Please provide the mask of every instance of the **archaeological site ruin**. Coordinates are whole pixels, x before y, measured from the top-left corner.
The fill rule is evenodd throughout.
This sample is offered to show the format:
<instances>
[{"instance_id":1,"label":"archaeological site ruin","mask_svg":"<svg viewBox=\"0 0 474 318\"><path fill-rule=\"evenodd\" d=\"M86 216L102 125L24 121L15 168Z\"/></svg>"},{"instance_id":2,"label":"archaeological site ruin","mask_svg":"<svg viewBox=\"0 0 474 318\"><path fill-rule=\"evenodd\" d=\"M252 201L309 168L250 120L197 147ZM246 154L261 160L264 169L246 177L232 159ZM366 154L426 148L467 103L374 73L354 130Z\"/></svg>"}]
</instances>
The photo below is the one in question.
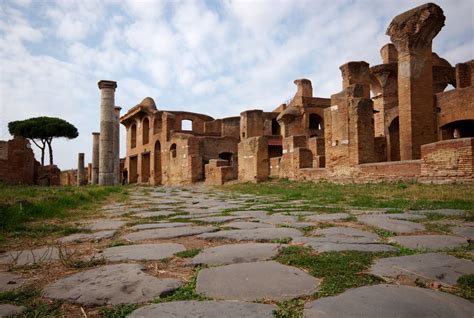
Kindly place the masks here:
<instances>
[{"instance_id":1,"label":"archaeological site ruin","mask_svg":"<svg viewBox=\"0 0 474 318\"><path fill-rule=\"evenodd\" d=\"M102 184L119 184L126 169L129 183L160 185L188 184L203 181L207 184L219 185L231 180L258 182L273 178L287 178L293 180L344 182L414 181L435 183L474 182L474 60L452 65L432 50L432 41L444 26L445 17L441 8L433 4L425 4L394 17L386 32L391 41L380 49L382 64L371 66L363 61L350 61L340 67L342 82L341 91L327 97L315 97L310 79L295 79L296 92L289 103L276 106L271 112L255 109L244 111L239 116L215 119L207 115L181 111L167 111L156 105L152 97L147 97L120 117L120 107L116 107L114 95L118 84L113 81L100 81L101 101L100 133L93 133L92 163L87 167L61 173L61 184L83 183ZM14 160L16 143L0 144L1 181L8 181L9 166L18 162ZM119 122L126 127L126 159L119 159ZM446 90L449 84L454 89Z\"/></svg>"},{"instance_id":2,"label":"archaeological site ruin","mask_svg":"<svg viewBox=\"0 0 474 318\"><path fill-rule=\"evenodd\" d=\"M386 31L392 41L380 49L382 64L371 66L363 61L351 61L341 66L342 90L329 97L315 97L310 79L295 79L296 92L290 103L280 105L270 112L259 110L248 110L235 117L216 119L203 114L159 109L152 98L146 97L119 119L127 131L125 166L129 173L129 182L171 185L204 181L208 184L220 184L232 180L259 182L271 177L313 181L325 180L337 182L367 182L404 180L441 183L474 181L474 60L453 65L432 51L432 41L444 25L445 17L441 8L432 4L426 4L396 16ZM445 92L450 83L454 88Z\"/></svg>"}]
</instances>

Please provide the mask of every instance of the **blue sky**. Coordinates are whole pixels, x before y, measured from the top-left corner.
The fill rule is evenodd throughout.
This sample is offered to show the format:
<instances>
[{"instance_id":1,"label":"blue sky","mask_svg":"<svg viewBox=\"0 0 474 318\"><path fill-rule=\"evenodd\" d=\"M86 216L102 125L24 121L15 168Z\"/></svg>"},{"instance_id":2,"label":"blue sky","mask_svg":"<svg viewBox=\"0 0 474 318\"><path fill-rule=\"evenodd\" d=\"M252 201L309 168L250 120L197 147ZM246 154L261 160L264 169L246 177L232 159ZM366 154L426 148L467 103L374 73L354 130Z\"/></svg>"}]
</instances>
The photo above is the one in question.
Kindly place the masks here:
<instances>
[{"instance_id":1,"label":"blue sky","mask_svg":"<svg viewBox=\"0 0 474 318\"><path fill-rule=\"evenodd\" d=\"M373 65L381 64L379 49L390 40L385 31L392 18L400 13L425 2L416 0L331 0L206 1L70 0L47 1L43 0L3 0L0 4L0 139L9 139L7 122L37 116L61 117L74 124L81 135L75 140L56 140L53 144L56 162L61 169L75 168L77 152L85 152L87 163L91 158L91 132L99 130L99 100L98 79L117 80L116 103L126 111L147 96L153 97L159 109L184 110L208 114L216 118L237 115L245 109L262 109L269 111L293 96L295 89L293 80L299 78L311 79L315 96L328 97L341 89L340 65L352 60L364 60ZM433 49L453 65L474 58L474 0L447 0L435 2L446 12L446 25L434 40ZM122 144L122 157L126 147Z\"/></svg>"}]
</instances>

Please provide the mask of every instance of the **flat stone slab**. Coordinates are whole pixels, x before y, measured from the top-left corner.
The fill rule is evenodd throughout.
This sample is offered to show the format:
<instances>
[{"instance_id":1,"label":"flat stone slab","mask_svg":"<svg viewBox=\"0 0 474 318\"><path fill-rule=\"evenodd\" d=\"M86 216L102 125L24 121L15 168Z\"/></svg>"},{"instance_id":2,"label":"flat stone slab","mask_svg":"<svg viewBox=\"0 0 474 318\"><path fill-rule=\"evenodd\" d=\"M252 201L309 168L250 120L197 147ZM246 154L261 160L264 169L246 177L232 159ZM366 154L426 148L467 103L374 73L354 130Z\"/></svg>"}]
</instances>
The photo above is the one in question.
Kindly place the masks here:
<instances>
[{"instance_id":1,"label":"flat stone slab","mask_svg":"<svg viewBox=\"0 0 474 318\"><path fill-rule=\"evenodd\" d=\"M466 227L453 227L452 230L453 234L464 237L468 239L473 240L474 238L474 227L468 226L464 226Z\"/></svg>"},{"instance_id":2,"label":"flat stone slab","mask_svg":"<svg viewBox=\"0 0 474 318\"><path fill-rule=\"evenodd\" d=\"M108 261L115 262L130 260L159 260L173 256L175 253L186 250L186 249L183 245L174 243L164 243L160 244L145 244L129 245L113 247L105 249L102 254Z\"/></svg>"},{"instance_id":3,"label":"flat stone slab","mask_svg":"<svg viewBox=\"0 0 474 318\"><path fill-rule=\"evenodd\" d=\"M105 305L112 305L128 303L141 303L152 299L164 293L168 293L178 288L182 283L176 279L159 279L147 274L141 270L145 268L137 264L116 264L114 265L108 265L78 273L59 280L47 286L44 290L44 296L53 299L58 299L81 304L86 306Z\"/></svg>"},{"instance_id":4,"label":"flat stone slab","mask_svg":"<svg viewBox=\"0 0 474 318\"><path fill-rule=\"evenodd\" d=\"M125 235L124 239L132 241L146 240L159 239L173 238L189 236L195 235L203 233L212 232L218 229L214 227L202 226L192 226L190 227L184 227L166 228L145 230L132 233Z\"/></svg>"},{"instance_id":5,"label":"flat stone slab","mask_svg":"<svg viewBox=\"0 0 474 318\"><path fill-rule=\"evenodd\" d=\"M209 239L228 239L240 241L251 240L273 240L297 237L303 235L299 230L291 228L256 228L258 229L238 230L228 230L211 233L207 233L199 235L198 238Z\"/></svg>"},{"instance_id":6,"label":"flat stone slab","mask_svg":"<svg viewBox=\"0 0 474 318\"><path fill-rule=\"evenodd\" d=\"M207 217L193 218L192 220L204 222L209 223L222 223L226 222L231 221L248 218L249 217L239 216L209 216L211 217Z\"/></svg>"},{"instance_id":7,"label":"flat stone slab","mask_svg":"<svg viewBox=\"0 0 474 318\"><path fill-rule=\"evenodd\" d=\"M149 212L144 212L136 213L132 216L136 217L141 218L162 217L165 217L179 213L175 211L151 211Z\"/></svg>"},{"instance_id":8,"label":"flat stone slab","mask_svg":"<svg viewBox=\"0 0 474 318\"><path fill-rule=\"evenodd\" d=\"M351 215L347 213L334 213L330 214L321 214L317 215L305 216L306 221L322 222L326 222L337 221L347 219L351 217Z\"/></svg>"},{"instance_id":9,"label":"flat stone slab","mask_svg":"<svg viewBox=\"0 0 474 318\"><path fill-rule=\"evenodd\" d=\"M412 236L398 236L389 238L390 241L397 243L405 247L416 249L424 249L435 250L460 247L468 243L466 239L462 237L447 235L414 235Z\"/></svg>"},{"instance_id":10,"label":"flat stone slab","mask_svg":"<svg viewBox=\"0 0 474 318\"><path fill-rule=\"evenodd\" d=\"M105 239L111 238L116 232L116 230L104 230L106 231L102 231L90 233L78 233L74 234L58 239L58 242L63 243L81 242L92 241L99 241Z\"/></svg>"},{"instance_id":11,"label":"flat stone slab","mask_svg":"<svg viewBox=\"0 0 474 318\"><path fill-rule=\"evenodd\" d=\"M117 220L111 220L105 219L103 220L96 220L94 223L86 225L86 228L94 231L107 230L117 230L127 223L125 221Z\"/></svg>"},{"instance_id":12,"label":"flat stone slab","mask_svg":"<svg viewBox=\"0 0 474 318\"><path fill-rule=\"evenodd\" d=\"M269 215L256 217L254 219L258 220L265 223L277 225L278 224L290 224L298 222L298 218L295 216L291 215L275 214L271 214L273 215Z\"/></svg>"},{"instance_id":13,"label":"flat stone slab","mask_svg":"<svg viewBox=\"0 0 474 318\"><path fill-rule=\"evenodd\" d=\"M385 318L402 318L441 317L472 318L474 310L474 304L462 298L450 294L428 289L408 286L384 285L367 286L349 290L337 296L323 298L310 302L306 304L303 316L305 318L335 318L344 317Z\"/></svg>"},{"instance_id":14,"label":"flat stone slab","mask_svg":"<svg viewBox=\"0 0 474 318\"><path fill-rule=\"evenodd\" d=\"M398 251L397 248L390 245L385 244L369 243L339 243L327 241L323 238L315 237L300 237L293 239L292 243L302 243L306 246L313 248L317 252L342 251L351 251L374 252L383 252Z\"/></svg>"},{"instance_id":15,"label":"flat stone slab","mask_svg":"<svg viewBox=\"0 0 474 318\"><path fill-rule=\"evenodd\" d=\"M259 243L247 243L245 244L231 244L218 246L205 249L191 260L192 264L223 265L238 263L265 261L277 255L281 244Z\"/></svg>"},{"instance_id":16,"label":"flat stone slab","mask_svg":"<svg viewBox=\"0 0 474 318\"><path fill-rule=\"evenodd\" d=\"M273 261L244 263L220 266L201 270L198 275L197 280L196 291L210 297L218 299L252 301L264 299L281 300L286 300L315 293L319 288L320 280L311 276L302 270L289 266L283 265Z\"/></svg>"},{"instance_id":17,"label":"flat stone slab","mask_svg":"<svg viewBox=\"0 0 474 318\"><path fill-rule=\"evenodd\" d=\"M26 280L20 277L20 276L13 273L7 272L0 272L0 292L12 291L13 290L21 287L25 284Z\"/></svg>"},{"instance_id":18,"label":"flat stone slab","mask_svg":"<svg viewBox=\"0 0 474 318\"><path fill-rule=\"evenodd\" d=\"M447 216L464 216L466 215L466 211L465 210L455 209L438 209L434 210L412 210L408 212L412 213L431 214L437 214Z\"/></svg>"},{"instance_id":19,"label":"flat stone slab","mask_svg":"<svg viewBox=\"0 0 474 318\"><path fill-rule=\"evenodd\" d=\"M171 228L188 226L192 226L193 224L194 223L180 222L168 222L164 223L158 223L140 224L130 227L131 230L145 230L149 229L166 228Z\"/></svg>"},{"instance_id":20,"label":"flat stone slab","mask_svg":"<svg viewBox=\"0 0 474 318\"><path fill-rule=\"evenodd\" d=\"M376 260L369 270L369 273L387 279L394 279L401 275L415 279L421 279L446 283L451 285L455 285L459 277L463 275L474 274L474 262L464 259L460 259L453 256L437 253L426 253L424 254L385 258Z\"/></svg>"},{"instance_id":21,"label":"flat stone slab","mask_svg":"<svg viewBox=\"0 0 474 318\"><path fill-rule=\"evenodd\" d=\"M258 222L234 221L236 222L231 222L224 225L224 227L232 228L237 229L248 229L267 228L275 228L275 226L271 224L264 223Z\"/></svg>"},{"instance_id":22,"label":"flat stone slab","mask_svg":"<svg viewBox=\"0 0 474 318\"><path fill-rule=\"evenodd\" d=\"M417 223L412 222L403 220L392 219L384 215L361 215L363 216L358 216L358 220L363 223L367 225L379 228L399 234L404 233L410 233L420 231L424 231L425 229L424 225Z\"/></svg>"},{"instance_id":23,"label":"flat stone slab","mask_svg":"<svg viewBox=\"0 0 474 318\"><path fill-rule=\"evenodd\" d=\"M302 229L310 227L316 227L316 225L315 223L307 222L297 222L289 224L287 226L299 229Z\"/></svg>"},{"instance_id":24,"label":"flat stone slab","mask_svg":"<svg viewBox=\"0 0 474 318\"><path fill-rule=\"evenodd\" d=\"M405 220L423 220L427 218L425 215L416 214L410 213L388 213L386 214L382 214L385 216L392 219Z\"/></svg>"},{"instance_id":25,"label":"flat stone slab","mask_svg":"<svg viewBox=\"0 0 474 318\"><path fill-rule=\"evenodd\" d=\"M0 255L0 263L14 265L19 266L35 264L44 263L59 259L58 249L53 247L44 247L36 249L26 250L10 251Z\"/></svg>"},{"instance_id":26,"label":"flat stone slab","mask_svg":"<svg viewBox=\"0 0 474 318\"><path fill-rule=\"evenodd\" d=\"M177 301L145 306L136 310L126 317L131 318L154 318L158 317L163 318L193 317L200 318L221 318L225 317L246 318L273 318L273 312L277 307L267 304L259 304L247 302L219 301Z\"/></svg>"},{"instance_id":27,"label":"flat stone slab","mask_svg":"<svg viewBox=\"0 0 474 318\"><path fill-rule=\"evenodd\" d=\"M347 227L329 227L331 228L318 229L313 231L312 235L318 236L322 236L321 241L329 241L335 243L363 243L367 244L376 243L380 243L381 241L380 237L374 233L353 228Z\"/></svg>"},{"instance_id":28,"label":"flat stone slab","mask_svg":"<svg viewBox=\"0 0 474 318\"><path fill-rule=\"evenodd\" d=\"M0 304L0 317L10 317L8 316L18 315L22 313L26 310L26 308L22 306L18 306L10 304Z\"/></svg>"}]
</instances>

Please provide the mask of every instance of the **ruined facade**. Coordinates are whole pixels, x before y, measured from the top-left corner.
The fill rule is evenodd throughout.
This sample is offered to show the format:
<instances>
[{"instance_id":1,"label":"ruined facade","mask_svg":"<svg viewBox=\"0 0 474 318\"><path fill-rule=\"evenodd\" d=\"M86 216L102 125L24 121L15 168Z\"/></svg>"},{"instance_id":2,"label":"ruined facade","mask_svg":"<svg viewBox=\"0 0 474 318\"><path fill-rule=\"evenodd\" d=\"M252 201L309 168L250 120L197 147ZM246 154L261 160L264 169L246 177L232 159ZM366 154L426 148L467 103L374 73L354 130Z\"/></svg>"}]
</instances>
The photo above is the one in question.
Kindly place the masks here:
<instances>
[{"instance_id":1,"label":"ruined facade","mask_svg":"<svg viewBox=\"0 0 474 318\"><path fill-rule=\"evenodd\" d=\"M0 141L0 183L11 184L16 184L31 185L35 184L40 185L60 185L60 170L54 165L42 166L39 162L35 160L33 151L30 142L26 139L21 137L17 137L8 141Z\"/></svg>"},{"instance_id":2,"label":"ruined facade","mask_svg":"<svg viewBox=\"0 0 474 318\"><path fill-rule=\"evenodd\" d=\"M170 184L181 184L204 181L209 184L220 184L234 179L254 182L263 181L270 177L312 181L359 182L414 180L425 182L474 182L474 60L453 65L432 51L432 41L444 26L445 18L441 8L433 4L425 4L394 17L386 31L392 41L380 49L382 64L373 66L363 61L351 61L341 66L342 90L328 98L314 97L311 82L307 79L295 79L296 93L289 103L278 106L274 111L251 110L240 113L240 117L216 119L200 114L157 109L154 100L148 97L127 112L119 121L127 128L127 153L125 165L131 183ZM449 84L454 88L445 91Z\"/></svg>"}]
</instances>

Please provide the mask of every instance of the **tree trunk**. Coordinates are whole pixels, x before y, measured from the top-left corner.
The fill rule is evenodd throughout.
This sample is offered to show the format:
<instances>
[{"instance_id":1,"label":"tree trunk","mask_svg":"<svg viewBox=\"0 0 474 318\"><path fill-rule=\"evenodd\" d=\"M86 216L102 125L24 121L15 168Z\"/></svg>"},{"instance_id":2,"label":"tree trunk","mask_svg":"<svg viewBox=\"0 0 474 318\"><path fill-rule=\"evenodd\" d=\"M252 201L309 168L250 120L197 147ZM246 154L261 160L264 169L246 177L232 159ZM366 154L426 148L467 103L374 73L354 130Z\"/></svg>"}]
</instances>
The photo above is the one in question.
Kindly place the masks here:
<instances>
[{"instance_id":1,"label":"tree trunk","mask_svg":"<svg viewBox=\"0 0 474 318\"><path fill-rule=\"evenodd\" d=\"M42 147L33 139L30 140L33 142L39 149L40 147L41 153L41 165L44 166L44 158L45 144L45 140L41 139L40 140L42 143Z\"/></svg>"},{"instance_id":2,"label":"tree trunk","mask_svg":"<svg viewBox=\"0 0 474 318\"><path fill-rule=\"evenodd\" d=\"M50 165L53 165L53 155L51 143L52 143L52 139L48 139L50 140L47 140L49 152Z\"/></svg>"}]
</instances>

